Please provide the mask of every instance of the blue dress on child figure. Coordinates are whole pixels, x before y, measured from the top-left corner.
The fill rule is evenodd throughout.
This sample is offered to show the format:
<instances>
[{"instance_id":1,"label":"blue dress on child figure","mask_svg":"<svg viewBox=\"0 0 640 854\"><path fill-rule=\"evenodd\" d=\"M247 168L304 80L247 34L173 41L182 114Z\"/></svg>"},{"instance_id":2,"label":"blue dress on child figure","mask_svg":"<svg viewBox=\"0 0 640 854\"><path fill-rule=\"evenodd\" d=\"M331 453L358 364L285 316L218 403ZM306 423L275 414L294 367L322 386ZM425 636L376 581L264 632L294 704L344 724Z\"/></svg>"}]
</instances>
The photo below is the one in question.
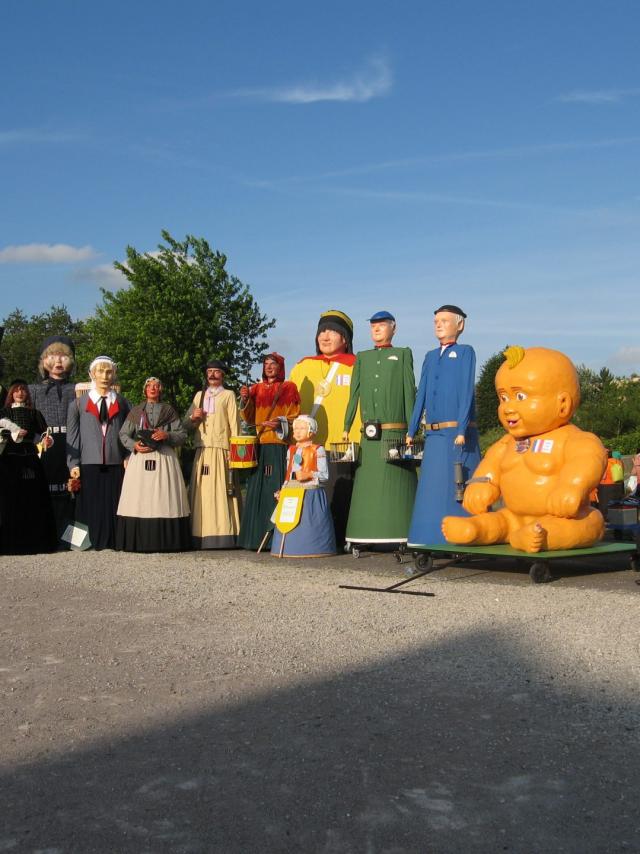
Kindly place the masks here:
<instances>
[{"instance_id":1,"label":"blue dress on child figure","mask_svg":"<svg viewBox=\"0 0 640 854\"><path fill-rule=\"evenodd\" d=\"M425 432L425 446L408 540L408 547L446 543L441 528L442 519L447 515L468 516L461 503L456 501L455 490L454 462L462 462L464 481L471 477L480 461L480 453L477 428L474 423L475 415L475 352L469 345L454 343L428 352L423 363L421 377L408 433L413 437L419 426L424 411L427 424L438 424L442 422L457 422L456 426L430 430ZM465 434L465 444L459 447L454 444L455 436Z\"/></svg>"},{"instance_id":2,"label":"blue dress on child figure","mask_svg":"<svg viewBox=\"0 0 640 854\"><path fill-rule=\"evenodd\" d=\"M336 554L336 545L333 522L325 490L321 485L328 479L328 466L324 446L314 446L317 463L317 470L313 472L312 481L291 482L293 486L304 486L305 492L301 515L298 525L284 536L284 547L282 543L283 535L276 526L273 531L271 554L276 557L320 557ZM300 455L296 453L297 446L289 446L287 472L295 473L302 467ZM286 491L286 484L281 488Z\"/></svg>"}]
</instances>

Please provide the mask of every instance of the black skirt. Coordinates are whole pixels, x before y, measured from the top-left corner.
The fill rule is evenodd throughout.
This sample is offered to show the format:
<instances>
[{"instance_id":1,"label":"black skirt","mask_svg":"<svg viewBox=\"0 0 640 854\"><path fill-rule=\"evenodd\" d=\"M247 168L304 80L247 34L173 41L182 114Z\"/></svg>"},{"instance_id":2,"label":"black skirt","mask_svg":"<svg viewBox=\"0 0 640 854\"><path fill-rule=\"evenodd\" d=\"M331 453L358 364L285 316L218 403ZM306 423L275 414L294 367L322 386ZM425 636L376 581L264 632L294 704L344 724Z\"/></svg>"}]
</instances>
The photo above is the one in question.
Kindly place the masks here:
<instances>
[{"instance_id":1,"label":"black skirt","mask_svg":"<svg viewBox=\"0 0 640 854\"><path fill-rule=\"evenodd\" d=\"M156 552L174 552L190 550L191 546L190 516L171 518L138 518L123 516L117 516L116 549L122 551L151 553Z\"/></svg>"},{"instance_id":2,"label":"black skirt","mask_svg":"<svg viewBox=\"0 0 640 854\"><path fill-rule=\"evenodd\" d=\"M49 493L48 484L40 461L32 443L26 443L13 452L8 449L0 458L0 550L6 554L32 554L56 551L58 539Z\"/></svg>"},{"instance_id":3,"label":"black skirt","mask_svg":"<svg viewBox=\"0 0 640 854\"><path fill-rule=\"evenodd\" d=\"M98 550L116 547L116 516L124 474L123 464L111 465L101 465L81 465L81 490L77 493L75 520L87 525L92 548Z\"/></svg>"}]
</instances>

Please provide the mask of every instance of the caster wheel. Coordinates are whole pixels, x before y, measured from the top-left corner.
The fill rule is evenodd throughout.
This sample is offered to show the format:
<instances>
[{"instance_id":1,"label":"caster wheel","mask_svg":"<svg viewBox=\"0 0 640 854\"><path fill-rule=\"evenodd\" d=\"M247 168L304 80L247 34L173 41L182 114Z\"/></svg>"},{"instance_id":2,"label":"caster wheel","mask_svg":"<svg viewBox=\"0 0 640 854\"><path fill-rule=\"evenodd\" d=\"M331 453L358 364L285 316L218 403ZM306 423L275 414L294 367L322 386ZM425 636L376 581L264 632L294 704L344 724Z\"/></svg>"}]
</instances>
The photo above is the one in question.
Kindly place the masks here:
<instances>
[{"instance_id":1,"label":"caster wheel","mask_svg":"<svg viewBox=\"0 0 640 854\"><path fill-rule=\"evenodd\" d=\"M352 556L357 559L360 558L360 549L352 546L351 549Z\"/></svg>"},{"instance_id":2,"label":"caster wheel","mask_svg":"<svg viewBox=\"0 0 640 854\"><path fill-rule=\"evenodd\" d=\"M402 563L402 553L403 552L397 551L393 553L393 556L398 564Z\"/></svg>"},{"instance_id":3,"label":"caster wheel","mask_svg":"<svg viewBox=\"0 0 640 854\"><path fill-rule=\"evenodd\" d=\"M345 543L344 547L343 548L344 552L348 554L351 550L351 546L349 543Z\"/></svg>"},{"instance_id":4,"label":"caster wheel","mask_svg":"<svg viewBox=\"0 0 640 854\"><path fill-rule=\"evenodd\" d=\"M543 562L538 562L531 565L529 572L529 575L532 582L536 584L542 583L546 583L552 580L552 576L547 564Z\"/></svg>"},{"instance_id":5,"label":"caster wheel","mask_svg":"<svg viewBox=\"0 0 640 854\"><path fill-rule=\"evenodd\" d=\"M433 570L433 557L429 554L423 554L416 555L415 562L415 567L417 571L422 572L427 572Z\"/></svg>"},{"instance_id":6,"label":"caster wheel","mask_svg":"<svg viewBox=\"0 0 640 854\"><path fill-rule=\"evenodd\" d=\"M632 556L630 559L630 569L635 572L640 572L640 567L639 558L636 556ZM635 582L638 583L640 582Z\"/></svg>"}]
</instances>

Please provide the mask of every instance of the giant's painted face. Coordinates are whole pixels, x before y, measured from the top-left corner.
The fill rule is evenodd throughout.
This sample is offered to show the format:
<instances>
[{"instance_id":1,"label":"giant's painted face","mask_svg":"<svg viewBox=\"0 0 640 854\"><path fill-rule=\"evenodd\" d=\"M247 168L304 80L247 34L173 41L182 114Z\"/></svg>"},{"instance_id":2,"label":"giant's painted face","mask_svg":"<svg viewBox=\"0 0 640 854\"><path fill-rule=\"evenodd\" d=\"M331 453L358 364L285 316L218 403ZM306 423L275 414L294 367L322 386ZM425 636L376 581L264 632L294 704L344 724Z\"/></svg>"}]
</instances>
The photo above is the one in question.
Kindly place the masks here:
<instances>
[{"instance_id":1,"label":"giant's painted face","mask_svg":"<svg viewBox=\"0 0 640 854\"><path fill-rule=\"evenodd\" d=\"M42 364L44 369L52 379L62 379L67 376L71 371L74 361L69 348L59 344L52 344L44 353L42 357Z\"/></svg>"},{"instance_id":2,"label":"giant's painted face","mask_svg":"<svg viewBox=\"0 0 640 854\"><path fill-rule=\"evenodd\" d=\"M321 354L328 357L334 355L346 352L347 346L345 338L337 331L330 329L325 329L318 333L317 340L319 350Z\"/></svg>"},{"instance_id":3,"label":"giant's painted face","mask_svg":"<svg viewBox=\"0 0 640 854\"><path fill-rule=\"evenodd\" d=\"M383 346L391 344L392 339L395 331L395 325L392 321L386 320L371 322L370 329L371 338L375 346Z\"/></svg>"},{"instance_id":4,"label":"giant's painted face","mask_svg":"<svg viewBox=\"0 0 640 854\"><path fill-rule=\"evenodd\" d=\"M160 401L162 390L162 383L158 380L149 380L145 386L144 393L147 401L151 403L156 403Z\"/></svg>"},{"instance_id":5,"label":"giant's painted face","mask_svg":"<svg viewBox=\"0 0 640 854\"><path fill-rule=\"evenodd\" d=\"M519 364L512 368L505 362L497 372L495 382L499 400L498 416L503 428L515 438L526 438L542 434L568 423L579 402L579 394L575 369L568 358L561 353L543 348L532 348L525 351L525 356Z\"/></svg>"},{"instance_id":6,"label":"giant's painted face","mask_svg":"<svg viewBox=\"0 0 640 854\"><path fill-rule=\"evenodd\" d=\"M447 311L440 311L434 315L434 329L436 337L441 344L444 343L457 340L462 331L463 325L459 320L457 314Z\"/></svg>"},{"instance_id":7,"label":"giant's painted face","mask_svg":"<svg viewBox=\"0 0 640 854\"><path fill-rule=\"evenodd\" d=\"M311 438L311 433L309 423L304 419L296 419L293 421L292 428L293 436L296 442L302 442Z\"/></svg>"},{"instance_id":8,"label":"giant's painted face","mask_svg":"<svg viewBox=\"0 0 640 854\"><path fill-rule=\"evenodd\" d=\"M98 362L93 368L90 375L96 386L97 390L105 393L110 389L115 377L115 369L113 364L109 362Z\"/></svg>"}]
</instances>

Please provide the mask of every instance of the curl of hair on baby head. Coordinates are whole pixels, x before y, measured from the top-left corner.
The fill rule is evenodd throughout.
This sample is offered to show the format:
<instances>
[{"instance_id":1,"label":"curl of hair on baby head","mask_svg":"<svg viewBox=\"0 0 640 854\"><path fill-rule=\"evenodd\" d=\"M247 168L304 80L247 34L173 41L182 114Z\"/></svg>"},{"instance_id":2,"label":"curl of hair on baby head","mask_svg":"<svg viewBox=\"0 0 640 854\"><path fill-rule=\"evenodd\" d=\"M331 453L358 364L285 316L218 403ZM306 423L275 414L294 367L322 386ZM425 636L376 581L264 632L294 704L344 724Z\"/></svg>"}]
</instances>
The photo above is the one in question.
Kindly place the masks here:
<instances>
[{"instance_id":1,"label":"curl of hair on baby head","mask_svg":"<svg viewBox=\"0 0 640 854\"><path fill-rule=\"evenodd\" d=\"M316 419L309 415L301 414L296 417L293 422L293 426L297 423L303 423L307 425L308 435L310 436L315 435L318 431L318 425Z\"/></svg>"},{"instance_id":2,"label":"curl of hair on baby head","mask_svg":"<svg viewBox=\"0 0 640 854\"><path fill-rule=\"evenodd\" d=\"M512 369L516 367L525 357L525 349L518 345L513 346L509 346L503 353L504 356L509 368Z\"/></svg>"}]
</instances>

